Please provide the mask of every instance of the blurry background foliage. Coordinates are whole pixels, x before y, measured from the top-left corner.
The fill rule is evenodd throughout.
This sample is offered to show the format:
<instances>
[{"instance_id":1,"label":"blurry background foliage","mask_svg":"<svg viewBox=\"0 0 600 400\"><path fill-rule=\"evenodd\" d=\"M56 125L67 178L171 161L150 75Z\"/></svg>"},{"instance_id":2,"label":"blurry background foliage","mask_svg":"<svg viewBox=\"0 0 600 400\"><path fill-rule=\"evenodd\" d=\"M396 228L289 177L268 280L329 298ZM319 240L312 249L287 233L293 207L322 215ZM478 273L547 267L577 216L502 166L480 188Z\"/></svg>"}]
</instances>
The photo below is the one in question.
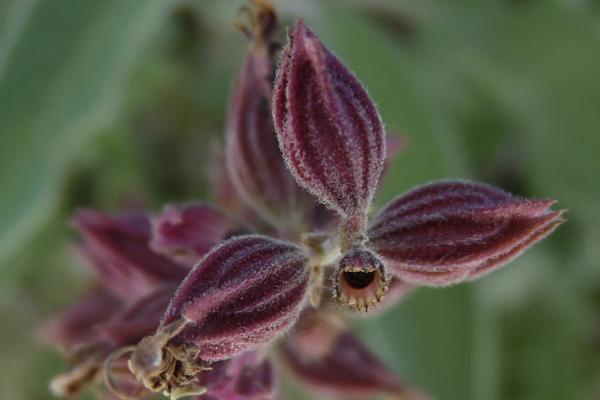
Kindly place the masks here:
<instances>
[{"instance_id":1,"label":"blurry background foliage","mask_svg":"<svg viewBox=\"0 0 600 400\"><path fill-rule=\"evenodd\" d=\"M396 161L378 197L379 204L418 183L447 176L485 180L522 195L558 198L560 208L569 208L568 221L555 235L506 268L477 283L439 290L421 289L398 308L376 319L357 321L356 328L395 371L443 400L600 399L600 162L600 3L596 0L444 0L282 1L276 2L288 25L300 14L362 79L380 108L390 132L406 135L410 148ZM207 198L212 144L222 134L225 108L234 73L243 58L244 40L230 25L240 1L2 0L0 8L0 399L46 399L48 378L64 366L56 355L36 343L36 328L42 319L72 300L84 289L89 276L68 246L73 234L65 222L76 207L90 206L111 212L138 206L157 212L165 202Z\"/></svg>"}]
</instances>

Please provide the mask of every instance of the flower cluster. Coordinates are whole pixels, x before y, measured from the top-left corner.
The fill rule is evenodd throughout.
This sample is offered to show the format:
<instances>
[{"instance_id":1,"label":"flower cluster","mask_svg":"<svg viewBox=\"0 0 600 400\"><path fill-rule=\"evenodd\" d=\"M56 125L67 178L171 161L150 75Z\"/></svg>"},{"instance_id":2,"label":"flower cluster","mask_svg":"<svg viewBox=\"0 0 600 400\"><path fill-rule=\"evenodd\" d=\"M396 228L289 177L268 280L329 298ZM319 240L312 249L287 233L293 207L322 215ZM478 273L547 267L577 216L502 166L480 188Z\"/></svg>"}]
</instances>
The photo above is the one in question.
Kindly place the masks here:
<instances>
[{"instance_id":1,"label":"flower cluster","mask_svg":"<svg viewBox=\"0 0 600 400\"><path fill-rule=\"evenodd\" d=\"M80 210L72 221L83 237L79 246L97 276L97 283L83 299L45 325L45 339L64 350L73 367L52 382L51 388L56 395L74 395L103 375L109 396L138 399L159 391L172 399L193 395L199 400L251 400L280 398L273 362L315 390L339 396L385 393L412 399L425 397L399 380L346 327L345 316L379 312L393 305L416 285L442 286L475 279L505 264L553 231L562 221L561 212L550 210L553 200L528 200L487 185L462 181L444 181L427 184L403 194L370 217L372 202L386 165L395 154L395 139L387 139L379 111L359 81L300 19L281 52L274 38L279 26L274 11L265 1L254 1L255 8L245 9L248 19L240 26L251 42L237 78L229 107L224 150L216 163L215 197L220 209L207 204L169 205L158 216L131 214L112 216L90 210Z\"/></svg>"}]
</instances>

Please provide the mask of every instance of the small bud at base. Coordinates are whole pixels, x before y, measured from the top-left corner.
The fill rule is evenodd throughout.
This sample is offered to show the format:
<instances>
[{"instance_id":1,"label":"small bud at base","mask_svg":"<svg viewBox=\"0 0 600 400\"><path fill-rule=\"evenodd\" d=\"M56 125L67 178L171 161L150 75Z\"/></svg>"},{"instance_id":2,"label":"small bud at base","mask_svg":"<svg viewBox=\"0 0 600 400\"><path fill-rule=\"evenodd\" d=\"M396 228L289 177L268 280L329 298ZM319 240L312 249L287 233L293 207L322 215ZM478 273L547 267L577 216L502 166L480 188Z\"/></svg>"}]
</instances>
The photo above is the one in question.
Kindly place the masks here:
<instances>
[{"instance_id":1,"label":"small bud at base","mask_svg":"<svg viewBox=\"0 0 600 400\"><path fill-rule=\"evenodd\" d=\"M372 307L376 305L382 300L388 289L390 277L386 275L384 264L374 253L363 247L358 247L352 249L343 256L338 263L336 273L334 276L334 294L336 298L342 305L354 308L361 311L367 311Z\"/></svg>"}]
</instances>

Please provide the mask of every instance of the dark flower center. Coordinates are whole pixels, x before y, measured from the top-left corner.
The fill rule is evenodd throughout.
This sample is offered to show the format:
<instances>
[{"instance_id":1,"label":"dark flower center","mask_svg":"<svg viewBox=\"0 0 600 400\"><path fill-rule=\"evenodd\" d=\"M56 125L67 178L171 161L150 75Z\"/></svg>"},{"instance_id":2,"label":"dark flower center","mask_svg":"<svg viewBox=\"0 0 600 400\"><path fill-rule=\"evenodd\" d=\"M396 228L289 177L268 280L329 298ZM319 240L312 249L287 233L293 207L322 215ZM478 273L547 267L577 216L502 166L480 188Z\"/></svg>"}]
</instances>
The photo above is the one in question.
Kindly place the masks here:
<instances>
[{"instance_id":1,"label":"dark flower center","mask_svg":"<svg viewBox=\"0 0 600 400\"><path fill-rule=\"evenodd\" d=\"M374 271L369 272L359 271L353 272L355 271L344 271L343 276L344 280L354 289L363 289L367 287L374 281L375 275Z\"/></svg>"}]
</instances>

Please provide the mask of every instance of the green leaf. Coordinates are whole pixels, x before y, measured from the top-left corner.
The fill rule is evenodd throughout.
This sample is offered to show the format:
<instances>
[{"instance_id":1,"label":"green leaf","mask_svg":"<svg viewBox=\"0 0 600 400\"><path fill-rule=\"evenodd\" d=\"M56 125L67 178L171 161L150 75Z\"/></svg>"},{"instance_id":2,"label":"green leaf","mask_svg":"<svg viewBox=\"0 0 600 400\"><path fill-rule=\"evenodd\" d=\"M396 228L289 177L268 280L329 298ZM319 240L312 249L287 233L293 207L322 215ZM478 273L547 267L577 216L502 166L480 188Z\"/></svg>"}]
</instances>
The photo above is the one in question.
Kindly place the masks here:
<instances>
[{"instance_id":1,"label":"green leaf","mask_svg":"<svg viewBox=\"0 0 600 400\"><path fill-rule=\"evenodd\" d=\"M4 260L30 237L53 212L60 197L62 179L71 159L83 141L99 131L107 122L111 121L120 106L119 102L126 77L146 44L161 25L161 20L168 3L158 0L134 2L117 0L92 1L63 0L59 1L30 1L16 2L10 7L3 7L2 31L0 50L0 261Z\"/></svg>"}]
</instances>

